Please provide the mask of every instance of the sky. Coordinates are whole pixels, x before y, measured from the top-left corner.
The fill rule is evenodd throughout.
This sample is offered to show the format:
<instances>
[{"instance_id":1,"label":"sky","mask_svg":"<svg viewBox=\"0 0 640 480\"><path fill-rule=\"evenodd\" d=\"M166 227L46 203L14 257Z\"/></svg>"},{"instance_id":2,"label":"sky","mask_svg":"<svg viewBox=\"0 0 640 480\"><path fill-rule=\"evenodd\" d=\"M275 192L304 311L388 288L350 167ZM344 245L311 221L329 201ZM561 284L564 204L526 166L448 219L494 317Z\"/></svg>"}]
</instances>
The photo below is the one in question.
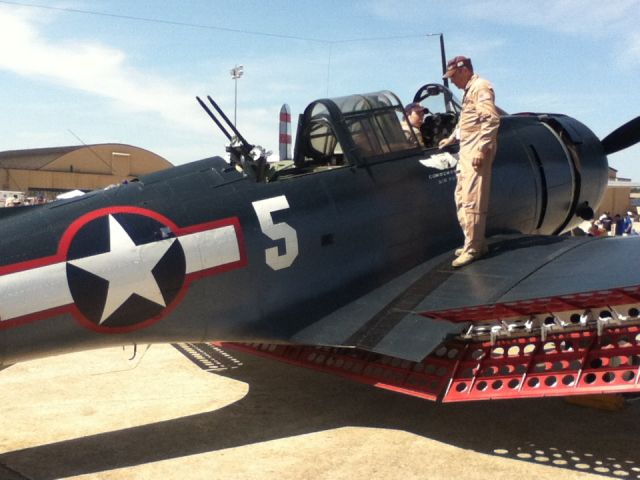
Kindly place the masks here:
<instances>
[{"instance_id":1,"label":"sky","mask_svg":"<svg viewBox=\"0 0 640 480\"><path fill-rule=\"evenodd\" d=\"M568 114L584 123L600 138L640 114L640 0L538 0L529 2L505 0L403 0L153 0L0 0L0 151L85 144L124 143L148 149L177 165L215 155L223 156L226 139L196 103L195 96L211 95L232 119L237 100L237 126L248 141L274 151L277 158L278 116L282 103L289 103L294 119L314 99L391 89L406 104L422 84L441 81L439 33L444 35L447 58L462 54L472 58L476 72L493 83L497 104L508 112L544 112ZM640 182L640 144L608 157L619 176ZM234 82L229 70L237 65L244 66L244 76Z\"/></svg>"}]
</instances>

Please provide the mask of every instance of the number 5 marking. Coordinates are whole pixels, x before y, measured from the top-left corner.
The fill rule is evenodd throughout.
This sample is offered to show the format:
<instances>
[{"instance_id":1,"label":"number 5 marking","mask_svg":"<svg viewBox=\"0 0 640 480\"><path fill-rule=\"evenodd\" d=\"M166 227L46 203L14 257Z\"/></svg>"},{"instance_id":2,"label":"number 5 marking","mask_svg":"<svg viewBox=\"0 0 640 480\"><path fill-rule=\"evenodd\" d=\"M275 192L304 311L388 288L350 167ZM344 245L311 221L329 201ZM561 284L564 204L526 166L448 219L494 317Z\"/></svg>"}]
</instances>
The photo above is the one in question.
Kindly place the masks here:
<instances>
[{"instance_id":1,"label":"number 5 marking","mask_svg":"<svg viewBox=\"0 0 640 480\"><path fill-rule=\"evenodd\" d=\"M267 264L274 270L278 270L290 267L293 262L298 255L298 244L297 233L291 226L284 222L276 223L273 222L272 213L281 210L289 208L288 200L282 195L277 197L251 202L256 213L262 232L272 240L284 239L285 245L285 251L283 255L279 255L278 251L278 247L271 247L265 250L265 259Z\"/></svg>"}]
</instances>

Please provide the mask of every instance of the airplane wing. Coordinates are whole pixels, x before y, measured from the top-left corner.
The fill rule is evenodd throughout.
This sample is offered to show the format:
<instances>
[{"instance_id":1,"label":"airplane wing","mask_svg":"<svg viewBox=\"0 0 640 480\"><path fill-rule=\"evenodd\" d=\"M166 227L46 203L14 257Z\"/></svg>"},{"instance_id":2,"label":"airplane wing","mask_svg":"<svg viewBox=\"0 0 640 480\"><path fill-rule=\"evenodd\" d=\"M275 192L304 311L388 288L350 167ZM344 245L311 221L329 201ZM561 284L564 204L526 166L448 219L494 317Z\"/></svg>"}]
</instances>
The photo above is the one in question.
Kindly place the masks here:
<instances>
[{"instance_id":1,"label":"airplane wing","mask_svg":"<svg viewBox=\"0 0 640 480\"><path fill-rule=\"evenodd\" d=\"M631 299L640 283L640 273L624 265L635 265L640 259L640 237L611 237L607 238L540 236L516 236L492 240L488 257L461 269L451 268L452 251L438 256L391 282L344 307L296 335L293 340L300 343L351 346L414 361L423 358L448 335L456 334L474 324L485 325L492 320L588 309L612 305L612 292L626 292L627 297L617 298L616 302L633 303Z\"/></svg>"},{"instance_id":2,"label":"airplane wing","mask_svg":"<svg viewBox=\"0 0 640 480\"><path fill-rule=\"evenodd\" d=\"M452 251L434 258L378 289L358 299L297 334L292 340L297 344L316 346L292 352L284 346L252 346L260 352L277 357L281 354L294 363L311 363L313 367L342 374L354 379L434 400L454 401L531 396L564 395L617 391L634 391L637 387L640 350L636 337L640 320L640 237L606 237L511 236L491 239L489 256L462 269L451 269ZM345 371L343 366L350 363L357 366Z\"/></svg>"}]
</instances>

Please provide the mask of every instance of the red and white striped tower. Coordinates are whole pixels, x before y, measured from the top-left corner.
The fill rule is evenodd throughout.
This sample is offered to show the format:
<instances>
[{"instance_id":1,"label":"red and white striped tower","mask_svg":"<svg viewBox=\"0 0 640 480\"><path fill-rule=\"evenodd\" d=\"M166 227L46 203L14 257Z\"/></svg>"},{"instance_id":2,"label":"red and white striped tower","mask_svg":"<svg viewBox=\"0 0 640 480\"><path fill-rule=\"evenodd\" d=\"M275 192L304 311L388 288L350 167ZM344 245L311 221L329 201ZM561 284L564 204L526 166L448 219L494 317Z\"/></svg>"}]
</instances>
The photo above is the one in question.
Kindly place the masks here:
<instances>
[{"instance_id":1,"label":"red and white striped tower","mask_svg":"<svg viewBox=\"0 0 640 480\"><path fill-rule=\"evenodd\" d=\"M280 160L290 160L292 156L291 153L291 145L292 141L291 132L291 116L288 104L283 104L281 108L279 118L280 118L279 125L279 154Z\"/></svg>"}]
</instances>

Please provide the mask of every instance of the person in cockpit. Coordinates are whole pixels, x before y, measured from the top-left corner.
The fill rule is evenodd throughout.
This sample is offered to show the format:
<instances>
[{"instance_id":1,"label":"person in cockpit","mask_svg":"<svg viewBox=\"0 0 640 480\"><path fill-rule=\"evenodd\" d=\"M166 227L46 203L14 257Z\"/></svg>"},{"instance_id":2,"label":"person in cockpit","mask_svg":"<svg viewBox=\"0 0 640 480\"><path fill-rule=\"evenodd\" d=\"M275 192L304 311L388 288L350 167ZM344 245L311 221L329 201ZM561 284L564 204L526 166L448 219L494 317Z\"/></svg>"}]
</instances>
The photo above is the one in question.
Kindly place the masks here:
<instances>
[{"instance_id":1,"label":"person in cockpit","mask_svg":"<svg viewBox=\"0 0 640 480\"><path fill-rule=\"evenodd\" d=\"M417 138L418 145L424 147L424 140L421 131L421 127L424 121L425 109L423 106L418 103L413 102L405 105L405 113L408 121L403 119L401 122L403 131L405 132L406 137L414 146Z\"/></svg>"}]
</instances>

